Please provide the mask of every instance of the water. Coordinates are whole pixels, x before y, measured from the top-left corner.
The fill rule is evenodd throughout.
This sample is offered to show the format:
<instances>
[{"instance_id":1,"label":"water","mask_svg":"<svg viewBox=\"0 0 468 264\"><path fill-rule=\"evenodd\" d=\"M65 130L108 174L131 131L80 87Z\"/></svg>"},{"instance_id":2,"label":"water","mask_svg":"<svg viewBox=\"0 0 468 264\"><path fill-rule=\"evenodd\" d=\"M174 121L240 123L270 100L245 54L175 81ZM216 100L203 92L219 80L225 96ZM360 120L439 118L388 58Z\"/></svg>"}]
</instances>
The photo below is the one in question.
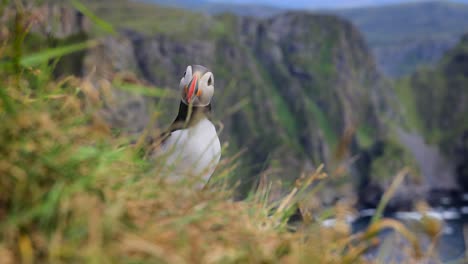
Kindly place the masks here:
<instances>
[{"instance_id":1,"label":"water","mask_svg":"<svg viewBox=\"0 0 468 264\"><path fill-rule=\"evenodd\" d=\"M428 216L440 220L443 224L442 232L437 246L438 258L444 263L463 263L465 256L466 247L465 242L464 228L468 229L468 207L461 207L457 208L454 207L450 208L440 208L433 211L429 212ZM379 247L373 248L366 253L366 257L370 259L378 259L387 262L404 262L404 256L401 249L410 245L406 242L397 241L395 232L391 230L384 230L378 235L381 242ZM421 220L422 216L419 212L400 212L385 216L400 221L406 225L411 230L416 232L423 251L426 252L430 244L430 240L427 235L418 232L413 228L413 224ZM352 222L353 233L364 231L369 225L374 211L373 209L361 210L359 217ZM385 251L381 249L385 247Z\"/></svg>"}]
</instances>

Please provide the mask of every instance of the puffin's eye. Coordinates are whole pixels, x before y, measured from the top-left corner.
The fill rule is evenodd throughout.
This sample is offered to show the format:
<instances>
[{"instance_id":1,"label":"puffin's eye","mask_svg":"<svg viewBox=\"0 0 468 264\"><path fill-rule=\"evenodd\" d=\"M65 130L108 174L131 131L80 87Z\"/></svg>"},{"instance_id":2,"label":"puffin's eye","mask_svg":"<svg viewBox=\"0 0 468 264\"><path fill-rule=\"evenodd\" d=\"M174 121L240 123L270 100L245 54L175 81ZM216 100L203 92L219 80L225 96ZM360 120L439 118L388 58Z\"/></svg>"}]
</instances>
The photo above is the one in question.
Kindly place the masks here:
<instances>
[{"instance_id":1,"label":"puffin's eye","mask_svg":"<svg viewBox=\"0 0 468 264\"><path fill-rule=\"evenodd\" d=\"M210 86L212 85L212 77L210 76L207 83L209 87Z\"/></svg>"},{"instance_id":2,"label":"puffin's eye","mask_svg":"<svg viewBox=\"0 0 468 264\"><path fill-rule=\"evenodd\" d=\"M192 76L192 67L190 66L188 66L185 71L184 74L183 78L186 83L187 85L190 80Z\"/></svg>"}]
</instances>

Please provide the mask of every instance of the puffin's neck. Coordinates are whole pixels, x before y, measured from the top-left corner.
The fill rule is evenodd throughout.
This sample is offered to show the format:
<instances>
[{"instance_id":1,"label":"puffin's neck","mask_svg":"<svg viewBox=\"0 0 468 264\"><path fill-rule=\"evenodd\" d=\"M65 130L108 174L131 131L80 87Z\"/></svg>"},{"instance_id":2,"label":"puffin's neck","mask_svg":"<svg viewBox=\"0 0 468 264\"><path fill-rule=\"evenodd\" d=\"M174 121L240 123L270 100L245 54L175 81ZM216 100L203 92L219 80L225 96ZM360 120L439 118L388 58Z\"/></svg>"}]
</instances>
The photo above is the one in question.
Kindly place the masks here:
<instances>
[{"instance_id":1,"label":"puffin's neck","mask_svg":"<svg viewBox=\"0 0 468 264\"><path fill-rule=\"evenodd\" d=\"M183 128L189 127L194 125L199 121L204 118L207 118L208 116L211 112L211 102L209 105L202 107L192 106L192 110L190 114L189 107L189 106L184 103L181 100L178 114L172 125L172 126L171 130L174 131Z\"/></svg>"}]
</instances>

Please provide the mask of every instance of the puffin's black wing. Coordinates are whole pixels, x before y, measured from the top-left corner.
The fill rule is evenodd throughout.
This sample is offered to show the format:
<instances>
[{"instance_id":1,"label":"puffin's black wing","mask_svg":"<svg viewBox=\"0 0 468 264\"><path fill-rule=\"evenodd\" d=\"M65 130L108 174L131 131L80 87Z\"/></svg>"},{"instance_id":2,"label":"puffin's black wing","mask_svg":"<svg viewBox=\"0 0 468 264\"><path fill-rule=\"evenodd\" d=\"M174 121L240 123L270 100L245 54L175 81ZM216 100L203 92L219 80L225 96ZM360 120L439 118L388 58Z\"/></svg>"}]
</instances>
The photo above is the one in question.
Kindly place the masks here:
<instances>
[{"instance_id":1,"label":"puffin's black wing","mask_svg":"<svg viewBox=\"0 0 468 264\"><path fill-rule=\"evenodd\" d=\"M155 137L153 136L149 136L145 139L145 143L143 145L140 149L140 153L143 157L147 157L153 155L160 147L171 135L174 130L169 129Z\"/></svg>"},{"instance_id":2,"label":"puffin's black wing","mask_svg":"<svg viewBox=\"0 0 468 264\"><path fill-rule=\"evenodd\" d=\"M156 136L152 135L148 135L146 138L142 148L141 149L141 153L145 156L150 156L171 136L172 132L186 128L188 123L186 121L188 113L188 107L181 101L178 115L170 126L170 127L160 134Z\"/></svg>"},{"instance_id":3,"label":"puffin's black wing","mask_svg":"<svg viewBox=\"0 0 468 264\"><path fill-rule=\"evenodd\" d=\"M165 131L157 136L147 136L143 145L141 148L141 154L144 156L150 156L171 136L172 132L179 130L184 129L191 126L196 123L197 117L201 114L208 115L211 111L211 103L207 106L203 107L193 107L192 112L189 117L189 106L182 102L180 104L179 111L177 116L169 128Z\"/></svg>"},{"instance_id":4,"label":"puffin's black wing","mask_svg":"<svg viewBox=\"0 0 468 264\"><path fill-rule=\"evenodd\" d=\"M143 157L150 156L169 138L174 130L172 128L172 124L171 127L158 135L145 135L143 140L141 137L138 139L134 140L130 142L130 145L137 148L138 155L143 158Z\"/></svg>"}]
</instances>

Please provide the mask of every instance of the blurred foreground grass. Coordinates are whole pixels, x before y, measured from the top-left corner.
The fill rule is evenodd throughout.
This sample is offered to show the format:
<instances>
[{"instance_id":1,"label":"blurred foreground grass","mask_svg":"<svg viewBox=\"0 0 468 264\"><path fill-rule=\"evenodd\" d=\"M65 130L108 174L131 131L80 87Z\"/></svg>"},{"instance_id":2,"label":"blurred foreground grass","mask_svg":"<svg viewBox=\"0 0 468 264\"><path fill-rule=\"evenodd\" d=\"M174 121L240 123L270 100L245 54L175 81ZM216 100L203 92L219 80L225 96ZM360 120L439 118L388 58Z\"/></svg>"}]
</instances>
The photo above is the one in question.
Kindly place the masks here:
<instances>
[{"instance_id":1,"label":"blurred foreground grass","mask_svg":"<svg viewBox=\"0 0 468 264\"><path fill-rule=\"evenodd\" d=\"M366 249L376 244L375 235L384 228L393 228L411 242L407 256L420 257L419 245L413 235L400 223L376 217L373 225L363 234L350 235L350 227L345 221L350 209L343 205L325 212L304 212L304 223L292 232L288 222L289 218L304 198L315 182L326 177L320 170L311 175L304 175L285 198L271 202L269 198L270 185L266 182L244 202L232 202L232 189L227 182L198 191L190 181L169 184L156 166L139 157L137 150L126 146L127 138L114 135L97 112L102 105L100 92L87 80L71 76L54 79L53 70L59 57L99 43L90 42L30 53L23 49L22 42L30 29L25 24L27 13L22 13L10 24L1 25L2 39L0 51L0 263L290 263L349 263L364 262L362 256ZM230 175L235 165L225 156L217 175ZM324 227L318 219L325 216L336 216L337 221L334 227Z\"/></svg>"},{"instance_id":2,"label":"blurred foreground grass","mask_svg":"<svg viewBox=\"0 0 468 264\"><path fill-rule=\"evenodd\" d=\"M35 87L34 81L45 73L35 69L24 69L21 74L2 75L4 86L1 106L0 149L0 257L3 263L83 262L106 263L246 263L268 263L283 259L294 263L314 259L320 262L351 255L353 251L344 254L345 244L341 244L347 236L346 232L332 232L328 235L322 234L318 229L311 233L288 233L286 227L287 214L295 199L292 195L277 205L264 204L266 200L258 195L249 201L236 203L230 201L229 192L220 188L213 188L199 192L189 183L167 184L162 177L155 177L155 171L130 148L118 147L124 141L111 135L108 128L93 110L93 103L84 81L73 77L60 81L50 81ZM278 207L271 216L272 206ZM320 239L312 239L312 234Z\"/></svg>"}]
</instances>

